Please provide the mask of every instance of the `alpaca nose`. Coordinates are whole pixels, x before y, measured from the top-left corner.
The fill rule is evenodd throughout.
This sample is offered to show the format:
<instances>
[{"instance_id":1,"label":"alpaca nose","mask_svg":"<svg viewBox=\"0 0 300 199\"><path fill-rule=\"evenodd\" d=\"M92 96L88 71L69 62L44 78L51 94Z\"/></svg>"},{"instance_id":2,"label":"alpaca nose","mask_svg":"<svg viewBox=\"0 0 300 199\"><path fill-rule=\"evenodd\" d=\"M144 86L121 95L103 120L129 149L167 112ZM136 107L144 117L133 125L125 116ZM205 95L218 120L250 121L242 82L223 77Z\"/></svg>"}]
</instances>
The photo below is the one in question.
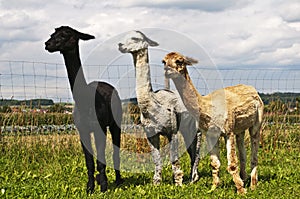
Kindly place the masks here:
<instances>
[{"instance_id":1,"label":"alpaca nose","mask_svg":"<svg viewBox=\"0 0 300 199\"><path fill-rule=\"evenodd\" d=\"M166 73L170 71L171 71L169 67L164 67L165 74Z\"/></svg>"},{"instance_id":2,"label":"alpaca nose","mask_svg":"<svg viewBox=\"0 0 300 199\"><path fill-rule=\"evenodd\" d=\"M119 48L119 51L122 53L126 53L126 50L123 46L125 45L121 43L118 44Z\"/></svg>"}]
</instances>

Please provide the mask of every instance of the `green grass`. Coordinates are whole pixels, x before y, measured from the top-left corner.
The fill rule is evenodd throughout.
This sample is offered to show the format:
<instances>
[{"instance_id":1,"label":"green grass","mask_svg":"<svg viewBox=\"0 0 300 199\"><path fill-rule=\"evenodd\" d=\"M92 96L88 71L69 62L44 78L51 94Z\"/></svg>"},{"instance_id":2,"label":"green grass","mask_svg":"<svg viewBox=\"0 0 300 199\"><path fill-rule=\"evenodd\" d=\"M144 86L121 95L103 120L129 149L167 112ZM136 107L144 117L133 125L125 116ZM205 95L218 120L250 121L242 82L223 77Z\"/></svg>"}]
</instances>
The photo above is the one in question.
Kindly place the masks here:
<instances>
[{"instance_id":1,"label":"green grass","mask_svg":"<svg viewBox=\"0 0 300 199\"><path fill-rule=\"evenodd\" d=\"M105 193L100 193L100 187L96 185L96 191L93 196L86 197L85 188L87 180L86 169L83 155L78 136L76 135L51 135L29 136L4 136L0 142L0 198L104 198L206 198L298 198L300 194L300 166L299 168L300 151L299 147L300 141L300 130L299 125L287 125L279 130L272 126L265 127L259 152L259 183L256 191L251 191L248 184L248 193L244 196L237 195L235 187L230 175L226 170L226 151L222 142L221 159L222 165L220 174L222 183L214 192L208 193L212 181L210 164L208 155L202 158L199 166L200 180L194 184L185 183L182 187L175 186L172 181L172 176L171 165L167 164L163 170L163 183L159 186L152 185L153 165L142 173L128 172L121 172L125 182L119 187L114 186L114 171L110 168L107 169L109 184L109 190ZM182 167L185 173L185 180L188 180L189 168L189 157L185 152L180 159ZM123 150L137 150L132 146L137 144L133 141L130 146L130 138L126 137L127 141L123 140L122 145ZM127 156L122 156L122 168L128 166L128 162L133 161ZM107 154L108 162L111 161L111 146L108 144ZM249 149L248 151L248 161L249 159Z\"/></svg>"}]
</instances>

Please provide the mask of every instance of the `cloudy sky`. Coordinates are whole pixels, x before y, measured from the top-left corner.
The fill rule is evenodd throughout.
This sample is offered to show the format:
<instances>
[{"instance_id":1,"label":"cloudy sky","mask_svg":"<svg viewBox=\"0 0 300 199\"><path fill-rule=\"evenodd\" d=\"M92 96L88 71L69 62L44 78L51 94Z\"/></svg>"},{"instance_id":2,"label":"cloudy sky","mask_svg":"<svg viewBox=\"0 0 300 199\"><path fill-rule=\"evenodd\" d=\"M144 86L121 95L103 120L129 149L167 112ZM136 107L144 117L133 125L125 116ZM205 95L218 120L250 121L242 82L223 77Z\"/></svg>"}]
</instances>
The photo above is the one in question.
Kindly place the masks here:
<instances>
[{"instance_id":1,"label":"cloudy sky","mask_svg":"<svg viewBox=\"0 0 300 199\"><path fill-rule=\"evenodd\" d=\"M204 50L211 59L218 67L277 68L297 68L300 64L300 0L294 0L188 0L184 1L180 0L105 0L101 1L85 0L55 0L49 1L29 0L0 0L0 60L16 60L41 62L62 63L62 56L58 53L50 54L44 50L44 43L54 31L54 28L63 25L68 25L80 31L96 36L95 40L80 43L82 60L87 59L97 47L120 34L131 30L156 29L165 30L179 34L193 41ZM150 32L148 36L160 43L178 41L169 39ZM197 51L191 47L192 56L198 58ZM182 54L190 53L187 51Z\"/></svg>"},{"instance_id":2,"label":"cloudy sky","mask_svg":"<svg viewBox=\"0 0 300 199\"><path fill-rule=\"evenodd\" d=\"M58 55L49 55L44 49L44 42L57 26L69 25L83 32L87 32L96 36L96 40L87 42L81 45L83 57L97 45L120 33L135 29L150 28L161 28L176 31L185 35L201 45L218 66L257 66L277 66L300 65L300 0L294 0L211 0L207 1L201 0L189 0L185 1L177 0L112 0L108 1L76 0L53 0L48 2L35 0L0 0L0 60L52 61L57 62L61 60Z\"/></svg>"}]
</instances>

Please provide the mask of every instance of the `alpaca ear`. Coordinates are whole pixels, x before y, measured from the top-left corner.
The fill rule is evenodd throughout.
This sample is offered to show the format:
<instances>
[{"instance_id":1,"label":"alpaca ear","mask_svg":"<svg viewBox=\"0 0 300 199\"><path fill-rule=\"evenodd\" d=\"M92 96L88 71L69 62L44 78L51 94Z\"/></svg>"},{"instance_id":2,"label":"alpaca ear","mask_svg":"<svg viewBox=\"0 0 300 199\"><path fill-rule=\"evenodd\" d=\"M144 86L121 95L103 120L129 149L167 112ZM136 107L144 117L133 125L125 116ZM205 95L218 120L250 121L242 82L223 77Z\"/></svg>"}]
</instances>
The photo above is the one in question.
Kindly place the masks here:
<instances>
[{"instance_id":1,"label":"alpaca ear","mask_svg":"<svg viewBox=\"0 0 300 199\"><path fill-rule=\"evenodd\" d=\"M154 41L149 39L149 38L146 37L146 41L149 45L150 46L158 46L159 44L158 43Z\"/></svg>"},{"instance_id":2,"label":"alpaca ear","mask_svg":"<svg viewBox=\"0 0 300 199\"><path fill-rule=\"evenodd\" d=\"M83 33L80 33L79 31L78 37L79 39L86 40L95 39L95 37L91 35Z\"/></svg>"},{"instance_id":3,"label":"alpaca ear","mask_svg":"<svg viewBox=\"0 0 300 199\"><path fill-rule=\"evenodd\" d=\"M197 62L199 61L193 58L188 57L184 57L184 63L187 65L191 65L199 63Z\"/></svg>"},{"instance_id":4,"label":"alpaca ear","mask_svg":"<svg viewBox=\"0 0 300 199\"><path fill-rule=\"evenodd\" d=\"M143 36L145 41L146 41L149 46L156 46L160 45L156 42L148 38L145 34L140 31L135 31L141 34L143 35L141 36Z\"/></svg>"}]
</instances>

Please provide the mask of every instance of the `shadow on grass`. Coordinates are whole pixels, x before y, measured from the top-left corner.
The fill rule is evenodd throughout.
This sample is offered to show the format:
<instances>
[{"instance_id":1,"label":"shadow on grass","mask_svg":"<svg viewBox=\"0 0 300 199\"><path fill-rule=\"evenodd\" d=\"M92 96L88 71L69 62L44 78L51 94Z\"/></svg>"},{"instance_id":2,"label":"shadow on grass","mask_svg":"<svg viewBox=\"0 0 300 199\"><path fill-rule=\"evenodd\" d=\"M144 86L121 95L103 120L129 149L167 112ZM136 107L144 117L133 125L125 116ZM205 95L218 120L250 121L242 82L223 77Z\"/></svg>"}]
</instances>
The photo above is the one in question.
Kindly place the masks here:
<instances>
[{"instance_id":1,"label":"shadow on grass","mask_svg":"<svg viewBox=\"0 0 300 199\"><path fill-rule=\"evenodd\" d=\"M113 190L117 188L122 188L120 189L125 190L133 186L146 185L152 185L153 172L149 172L148 174L142 173L136 173L127 175L123 175L124 177L123 178L124 182L120 185L118 186L114 183L110 183L109 185L109 189L112 190ZM170 185L174 184L173 176L171 175L163 175L162 182L160 183L165 184L170 184ZM210 178L211 176L211 172L209 171L204 170L199 172L199 178ZM190 182L190 178L189 180L190 174L186 172L184 176L184 184L189 184ZM195 184L197 183L196 181Z\"/></svg>"},{"instance_id":2,"label":"shadow on grass","mask_svg":"<svg viewBox=\"0 0 300 199\"><path fill-rule=\"evenodd\" d=\"M276 173L266 173L268 174L259 175L259 181L269 182L273 180L277 179L277 177Z\"/></svg>"},{"instance_id":3,"label":"shadow on grass","mask_svg":"<svg viewBox=\"0 0 300 199\"><path fill-rule=\"evenodd\" d=\"M152 182L152 175L147 176L145 173L137 173L135 174L131 174L133 175L123 177L124 182L120 185L118 186L114 183L110 183L109 185L109 189L112 190L119 188L125 190L131 187L131 186L135 186L142 185L151 184Z\"/></svg>"}]
</instances>

